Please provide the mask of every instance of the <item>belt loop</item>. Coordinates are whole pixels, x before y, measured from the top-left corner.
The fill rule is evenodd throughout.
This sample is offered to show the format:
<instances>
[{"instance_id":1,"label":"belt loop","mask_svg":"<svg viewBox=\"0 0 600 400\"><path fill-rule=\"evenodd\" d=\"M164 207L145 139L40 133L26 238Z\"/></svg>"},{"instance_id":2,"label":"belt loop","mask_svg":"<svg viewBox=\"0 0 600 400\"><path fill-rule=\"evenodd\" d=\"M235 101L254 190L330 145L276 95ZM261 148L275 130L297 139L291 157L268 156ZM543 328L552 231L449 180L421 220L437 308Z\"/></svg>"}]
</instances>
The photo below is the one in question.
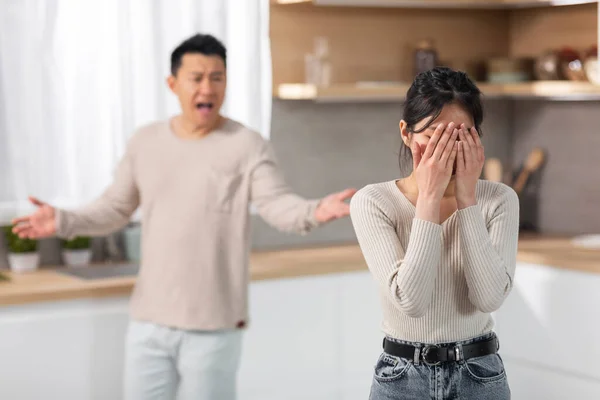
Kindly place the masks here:
<instances>
[{"instance_id":1,"label":"belt loop","mask_svg":"<svg viewBox=\"0 0 600 400\"><path fill-rule=\"evenodd\" d=\"M421 348L417 346L415 346L414 355L414 363L417 367L420 363L420 352Z\"/></svg>"},{"instance_id":2,"label":"belt loop","mask_svg":"<svg viewBox=\"0 0 600 400\"><path fill-rule=\"evenodd\" d=\"M458 362L464 360L464 357L462 344L456 344L454 348L455 356L455 360Z\"/></svg>"}]
</instances>

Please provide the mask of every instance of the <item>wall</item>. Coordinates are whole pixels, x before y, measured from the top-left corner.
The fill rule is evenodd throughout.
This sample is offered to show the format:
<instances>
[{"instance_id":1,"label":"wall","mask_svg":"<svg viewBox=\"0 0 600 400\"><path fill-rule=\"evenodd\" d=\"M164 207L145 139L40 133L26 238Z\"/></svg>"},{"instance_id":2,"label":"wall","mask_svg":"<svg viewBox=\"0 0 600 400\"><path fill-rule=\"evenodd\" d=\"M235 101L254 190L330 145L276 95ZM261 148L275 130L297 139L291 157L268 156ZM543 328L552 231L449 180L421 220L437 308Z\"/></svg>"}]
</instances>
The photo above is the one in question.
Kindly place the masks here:
<instances>
[{"instance_id":1,"label":"wall","mask_svg":"<svg viewBox=\"0 0 600 400\"><path fill-rule=\"evenodd\" d=\"M443 64L468 70L471 62L496 56L537 57L546 51L569 47L585 52L598 42L598 3L582 5L517 9L509 11L334 7L316 7L308 4L271 6L271 29L274 84L303 82L303 55L312 50L313 37L324 36L329 39L334 83L367 80L411 80L411 50L427 28L427 35L435 40ZM549 160L543 170L535 174L521 201L521 221L543 233L568 235L600 232L600 213L595 208L600 202L600 179L596 176L597 164L592 153L599 145L597 102L554 102L521 100L512 102L494 102L487 124L494 133L486 135L486 151L488 158L497 151L507 170L515 172L532 147L541 146L548 154ZM276 101L273 107L273 142L278 152L283 155L282 164L291 184L301 192L312 196L339 189L342 183L360 187L367 183L388 179L395 174L395 161L390 151L398 148L395 126L399 115L393 104L322 104ZM307 244L354 239L349 222L341 220L302 238L278 235L259 221L255 228L255 246ZM334 143L341 148L337 155L326 148ZM316 152L307 148L309 144L322 147ZM494 111L500 103L502 112ZM309 179L301 174L308 170Z\"/></svg>"},{"instance_id":2,"label":"wall","mask_svg":"<svg viewBox=\"0 0 600 400\"><path fill-rule=\"evenodd\" d=\"M539 199L538 207L523 206L527 217L537 223L541 232L555 234L575 234L600 232L600 212L596 209L600 201L600 183L597 152L600 146L598 102L580 102L510 101L494 100L485 102L486 112L483 140L487 157L497 157L515 170L533 147L542 146L548 154L548 162L534 180L533 195ZM274 99L271 139L287 181L293 189L303 196L314 198L349 187L360 188L370 183L398 178L397 158L400 142L398 128L402 105L395 103L316 103L309 101L283 101ZM274 230L257 217L253 221L253 247L257 249L332 244L356 241L350 219L335 221L304 236L285 234ZM44 264L55 264L60 261L56 240L42 241ZM101 258L104 251L104 241L97 240L95 254ZM4 238L0 237L0 268L6 267L2 243Z\"/></svg>"},{"instance_id":3,"label":"wall","mask_svg":"<svg viewBox=\"0 0 600 400\"><path fill-rule=\"evenodd\" d=\"M494 100L485 102L486 112L483 140L487 157L499 157L507 170L516 172L533 147L542 147L547 155L547 161L541 170L532 177L532 182L522 201L522 221L534 224L541 233L564 235L600 232L600 185L598 153L600 146L598 102L568 102L533 100L506 101ZM302 195L310 197L319 196L348 187L362 187L367 184L397 178L397 155L400 143L397 125L401 115L401 104L387 103L348 103L326 104L307 101L288 101L274 100L273 109L272 141L289 184ZM336 221L303 237L279 233L257 218L254 224L254 246L258 248L336 243L356 240L349 220Z\"/></svg>"},{"instance_id":4,"label":"wall","mask_svg":"<svg viewBox=\"0 0 600 400\"><path fill-rule=\"evenodd\" d=\"M514 128L512 148L516 164L524 159L532 147L539 146L547 152L547 162L536 180L540 183L532 188L538 188L532 195L538 198L537 221L541 232L552 234L565 234L600 233L600 160L599 156L600 144L599 128L600 124L599 102L564 102L520 101L514 105Z\"/></svg>"},{"instance_id":5,"label":"wall","mask_svg":"<svg viewBox=\"0 0 600 400\"><path fill-rule=\"evenodd\" d=\"M349 187L361 188L368 184L398 178L398 154L400 143L398 124L401 118L402 103L316 103L309 101L281 101L274 98L271 140L287 182L296 192L308 198L319 198L327 194ZM355 237L351 222L348 218L330 223L304 236L282 233L270 227L258 217L253 218L252 246L257 249L265 249L283 247L308 246L355 242ZM483 127L484 133L483 140L488 157L498 157L507 164L510 159L510 143L512 135L511 117L512 105L509 101L493 100L485 103L486 117ZM43 265L60 263L59 242L55 239L41 241ZM94 251L96 259L101 259L106 252L105 240L97 239ZM0 237L0 268L7 267L4 253L3 238Z\"/></svg>"},{"instance_id":6,"label":"wall","mask_svg":"<svg viewBox=\"0 0 600 400\"><path fill-rule=\"evenodd\" d=\"M309 101L283 101L275 99L273 105L272 130L271 139L287 181L299 193L308 197L320 196L349 187L360 188L368 184L398 178L398 154L400 143L398 126L402 113L402 104L390 103L316 103ZM336 243L356 240L350 221L346 219L329 224L305 236L287 235L277 232L256 217L253 229L254 246L258 248ZM510 157L510 143L512 135L511 121L512 105L509 101L493 100L485 103L486 117L483 126L483 140L488 157L497 157L508 164Z\"/></svg>"},{"instance_id":7,"label":"wall","mask_svg":"<svg viewBox=\"0 0 600 400\"><path fill-rule=\"evenodd\" d=\"M413 51L418 42L425 38L433 38L441 60L446 65L461 69L466 69L488 57L507 56L509 51L509 12L500 10L456 10L389 8L333 7L314 6L307 4L272 5L270 9L270 23L274 89L278 84L304 82L304 54L313 51L313 39L318 36L326 37L329 42L330 57L332 65L332 82L339 83L366 80L382 81L391 80L411 81L413 77Z\"/></svg>"},{"instance_id":8,"label":"wall","mask_svg":"<svg viewBox=\"0 0 600 400\"><path fill-rule=\"evenodd\" d=\"M418 41L426 37L434 39L442 64L474 73L473 64L494 57L537 57L547 50L571 47L582 52L597 44L598 34L597 3L563 7L539 7L513 10L435 9L335 7L313 6L309 4L281 5L271 5L270 16L274 88L281 83L295 83L304 81L304 54L313 51L313 39L319 35L329 39L333 83L352 82L364 80L383 81L390 80L411 81L413 77L412 70L412 53Z\"/></svg>"},{"instance_id":9,"label":"wall","mask_svg":"<svg viewBox=\"0 0 600 400\"><path fill-rule=\"evenodd\" d=\"M509 55L515 57L537 56L548 50L558 49L564 46L571 47L578 51L586 51L592 46L597 44L598 36L598 27L597 4L587 4L582 5L563 7L547 7L517 10L511 11L509 19Z\"/></svg>"}]
</instances>

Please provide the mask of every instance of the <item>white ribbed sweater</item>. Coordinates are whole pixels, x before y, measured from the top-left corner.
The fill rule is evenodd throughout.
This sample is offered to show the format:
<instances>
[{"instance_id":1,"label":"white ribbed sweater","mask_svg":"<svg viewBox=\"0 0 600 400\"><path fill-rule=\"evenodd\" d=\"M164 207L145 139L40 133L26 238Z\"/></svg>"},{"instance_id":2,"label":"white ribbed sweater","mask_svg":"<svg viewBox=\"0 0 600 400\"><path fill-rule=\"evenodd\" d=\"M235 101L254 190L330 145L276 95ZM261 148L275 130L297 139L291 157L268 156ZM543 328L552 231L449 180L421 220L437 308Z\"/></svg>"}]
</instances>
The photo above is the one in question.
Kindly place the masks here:
<instances>
[{"instance_id":1,"label":"white ribbed sweater","mask_svg":"<svg viewBox=\"0 0 600 400\"><path fill-rule=\"evenodd\" d=\"M355 194L351 201L351 219L366 262L379 287L383 311L382 329L386 335L398 339L428 343L442 343L468 339L492 331L494 323L490 313L498 309L512 288L518 242L519 204L517 195L511 188L503 184L480 180L477 184L476 193L477 205L457 211L440 225L415 218L416 208L397 187L394 181L368 185Z\"/></svg>"}]
</instances>

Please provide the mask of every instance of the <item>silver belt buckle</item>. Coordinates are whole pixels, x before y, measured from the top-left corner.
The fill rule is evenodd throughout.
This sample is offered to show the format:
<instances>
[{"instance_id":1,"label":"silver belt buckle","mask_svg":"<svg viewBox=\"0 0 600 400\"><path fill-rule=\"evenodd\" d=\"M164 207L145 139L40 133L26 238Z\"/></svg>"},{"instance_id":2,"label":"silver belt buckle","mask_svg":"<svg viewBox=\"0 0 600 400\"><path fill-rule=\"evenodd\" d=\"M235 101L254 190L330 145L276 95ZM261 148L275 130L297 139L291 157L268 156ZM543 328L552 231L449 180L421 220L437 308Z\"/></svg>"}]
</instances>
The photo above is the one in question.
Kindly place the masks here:
<instances>
[{"instance_id":1,"label":"silver belt buckle","mask_svg":"<svg viewBox=\"0 0 600 400\"><path fill-rule=\"evenodd\" d=\"M436 349L441 347L437 345L425 345L421 353L421 357L424 363L425 364L429 366L436 366L441 364L441 360L434 363L427 360L427 355L432 349Z\"/></svg>"}]
</instances>

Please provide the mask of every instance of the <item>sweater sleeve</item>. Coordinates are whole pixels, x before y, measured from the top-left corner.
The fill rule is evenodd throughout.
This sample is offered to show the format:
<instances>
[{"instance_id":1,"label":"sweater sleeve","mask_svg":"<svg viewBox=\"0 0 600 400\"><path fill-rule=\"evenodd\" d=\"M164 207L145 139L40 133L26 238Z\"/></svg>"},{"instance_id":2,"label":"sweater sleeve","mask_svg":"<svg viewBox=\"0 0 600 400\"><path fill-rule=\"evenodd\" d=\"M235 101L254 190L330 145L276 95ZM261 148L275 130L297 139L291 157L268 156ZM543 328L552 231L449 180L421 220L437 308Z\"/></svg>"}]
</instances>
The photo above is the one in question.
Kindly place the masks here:
<instances>
[{"instance_id":1,"label":"sweater sleeve","mask_svg":"<svg viewBox=\"0 0 600 400\"><path fill-rule=\"evenodd\" d=\"M495 311L500 307L512 288L516 264L516 258L518 243L519 215L519 203L517 194L509 187L502 185L495 196L499 201L487 223L478 204L458 211L458 218L461 252L463 256L463 267L466 280L469 290L469 300L482 312L488 313Z\"/></svg>"},{"instance_id":2,"label":"sweater sleeve","mask_svg":"<svg viewBox=\"0 0 600 400\"><path fill-rule=\"evenodd\" d=\"M256 208L260 216L270 225L281 231L305 234L319 225L315 218L315 212L320 199L308 200L303 198L294 193L286 183L276 161L274 153L269 143L262 140L257 156L251 168L251 202Z\"/></svg>"},{"instance_id":3,"label":"sweater sleeve","mask_svg":"<svg viewBox=\"0 0 600 400\"><path fill-rule=\"evenodd\" d=\"M407 248L403 250L393 222L382 207L382 202L376 193L367 191L368 187L353 195L350 205L351 218L360 247L368 267L378 284L382 287L399 310L409 316L415 318L423 316L429 308L433 293L438 266L441 260L442 242L442 225L414 218Z\"/></svg>"},{"instance_id":4,"label":"sweater sleeve","mask_svg":"<svg viewBox=\"0 0 600 400\"><path fill-rule=\"evenodd\" d=\"M113 181L100 197L88 204L78 209L72 210L57 209L56 216L57 235L60 237L69 238L80 235L99 236L111 233L125 226L139 205L140 197L134 174L132 147L130 143L125 154L119 163Z\"/></svg>"}]
</instances>

